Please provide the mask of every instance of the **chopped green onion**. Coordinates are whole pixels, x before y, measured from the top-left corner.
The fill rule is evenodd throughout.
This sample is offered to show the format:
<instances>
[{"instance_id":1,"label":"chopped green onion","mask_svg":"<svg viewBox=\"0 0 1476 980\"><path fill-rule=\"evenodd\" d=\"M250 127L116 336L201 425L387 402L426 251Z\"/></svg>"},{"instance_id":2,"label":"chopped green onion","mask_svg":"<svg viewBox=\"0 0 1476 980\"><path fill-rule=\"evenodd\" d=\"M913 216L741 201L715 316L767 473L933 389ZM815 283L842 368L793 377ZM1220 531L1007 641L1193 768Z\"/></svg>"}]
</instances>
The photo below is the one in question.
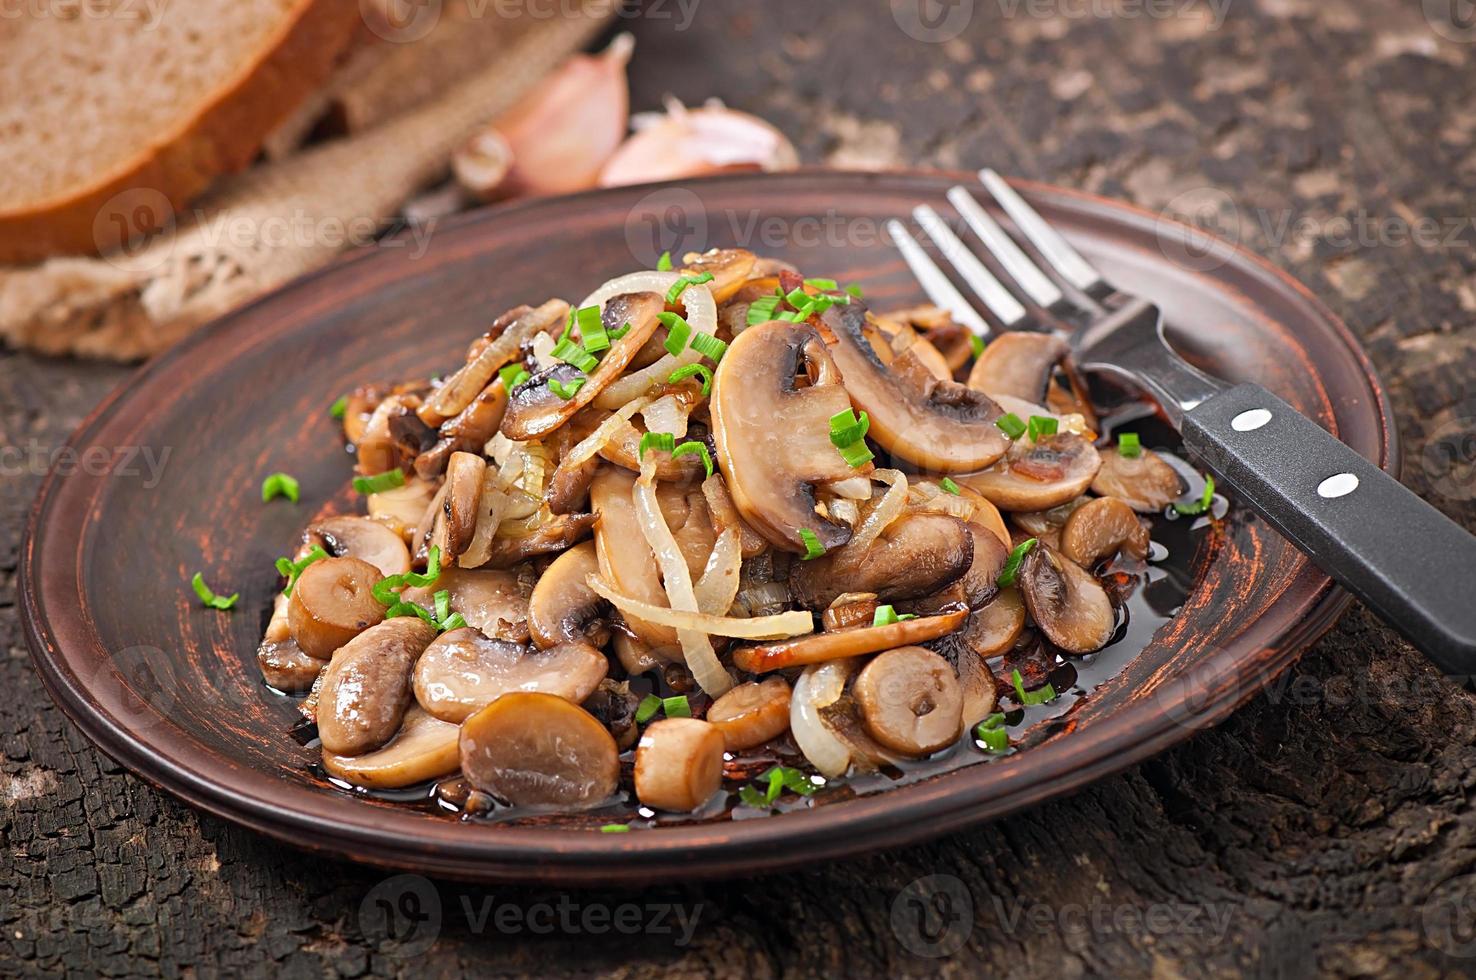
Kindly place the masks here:
<instances>
[{"instance_id":1,"label":"chopped green onion","mask_svg":"<svg viewBox=\"0 0 1476 980\"><path fill-rule=\"evenodd\" d=\"M684 318L674 313L664 312L657 315L658 319L667 329L667 336L663 345L668 352L674 356L678 355L685 349L692 331L690 326Z\"/></svg>"},{"instance_id":2,"label":"chopped green onion","mask_svg":"<svg viewBox=\"0 0 1476 980\"><path fill-rule=\"evenodd\" d=\"M345 417L348 401L348 396L341 396L329 407L330 416L336 419L341 419Z\"/></svg>"},{"instance_id":3,"label":"chopped green onion","mask_svg":"<svg viewBox=\"0 0 1476 980\"><path fill-rule=\"evenodd\" d=\"M960 495L961 491L959 486L951 478L943 477L939 483L940 489L944 492L954 495Z\"/></svg>"},{"instance_id":4,"label":"chopped green onion","mask_svg":"<svg viewBox=\"0 0 1476 980\"><path fill-rule=\"evenodd\" d=\"M1004 726L1005 715L1001 713L995 713L988 716L976 726L975 733L976 737L990 753L999 754L1006 752L1009 747L1009 738Z\"/></svg>"},{"instance_id":5,"label":"chopped green onion","mask_svg":"<svg viewBox=\"0 0 1476 980\"><path fill-rule=\"evenodd\" d=\"M807 291L802 287L798 287L786 294L785 301L797 310L801 310L812 305L813 299Z\"/></svg>"},{"instance_id":6,"label":"chopped green onion","mask_svg":"<svg viewBox=\"0 0 1476 980\"><path fill-rule=\"evenodd\" d=\"M662 699L662 707L666 718L688 718L693 717L688 699L684 694Z\"/></svg>"},{"instance_id":7,"label":"chopped green onion","mask_svg":"<svg viewBox=\"0 0 1476 980\"><path fill-rule=\"evenodd\" d=\"M435 606L435 615L437 620L444 620L448 619L450 615L449 598L450 595L449 590L443 589L435 593L433 599Z\"/></svg>"},{"instance_id":8,"label":"chopped green onion","mask_svg":"<svg viewBox=\"0 0 1476 980\"><path fill-rule=\"evenodd\" d=\"M627 321L624 325L616 330L611 330L606 333L610 338L616 340L621 339L631 330L631 324Z\"/></svg>"},{"instance_id":9,"label":"chopped green onion","mask_svg":"<svg viewBox=\"0 0 1476 980\"><path fill-rule=\"evenodd\" d=\"M304 557L296 561L284 557L277 559L275 566L277 570L287 581L283 591L283 595L291 595L292 589L304 569L316 561L330 557L321 546L314 546Z\"/></svg>"},{"instance_id":10,"label":"chopped green onion","mask_svg":"<svg viewBox=\"0 0 1476 980\"><path fill-rule=\"evenodd\" d=\"M851 468L859 468L874 459L874 455L869 448L864 440L859 440L837 451Z\"/></svg>"},{"instance_id":11,"label":"chopped green onion","mask_svg":"<svg viewBox=\"0 0 1476 980\"><path fill-rule=\"evenodd\" d=\"M804 285L822 291L833 291L839 288L835 279L815 278L804 280Z\"/></svg>"},{"instance_id":12,"label":"chopped green onion","mask_svg":"<svg viewBox=\"0 0 1476 980\"><path fill-rule=\"evenodd\" d=\"M808 317L808 312L790 311L785 311L775 315L774 319L779 321L792 322L796 323L805 321Z\"/></svg>"},{"instance_id":13,"label":"chopped green onion","mask_svg":"<svg viewBox=\"0 0 1476 980\"><path fill-rule=\"evenodd\" d=\"M550 390L560 398L567 401L575 397L580 388L584 386L588 379L580 376L568 382L563 382L556 379L550 379L548 386Z\"/></svg>"},{"instance_id":14,"label":"chopped green onion","mask_svg":"<svg viewBox=\"0 0 1476 980\"><path fill-rule=\"evenodd\" d=\"M668 383L675 384L692 377L699 377L701 381L701 392L704 397L710 395L713 376L712 371L706 365L694 363L677 368L668 378Z\"/></svg>"},{"instance_id":15,"label":"chopped green onion","mask_svg":"<svg viewBox=\"0 0 1476 980\"><path fill-rule=\"evenodd\" d=\"M671 453L675 447L675 437L672 433L646 432L641 438L638 449L638 459L643 458L648 449Z\"/></svg>"},{"instance_id":16,"label":"chopped green onion","mask_svg":"<svg viewBox=\"0 0 1476 980\"><path fill-rule=\"evenodd\" d=\"M788 790L802 796L811 796L815 791L815 785L806 774L797 769L783 766L775 766L758 777L758 781L764 784L763 790L752 784L741 787L739 793L740 800L744 805L760 809L770 809L784 790Z\"/></svg>"},{"instance_id":17,"label":"chopped green onion","mask_svg":"<svg viewBox=\"0 0 1476 980\"><path fill-rule=\"evenodd\" d=\"M628 824L606 824L599 828L601 833L628 833L631 829Z\"/></svg>"},{"instance_id":18,"label":"chopped green onion","mask_svg":"<svg viewBox=\"0 0 1476 980\"><path fill-rule=\"evenodd\" d=\"M713 473L713 464L710 453L705 444L698 441L687 441L675 447L671 453L673 460L684 455L699 454L704 465L706 476L711 477Z\"/></svg>"},{"instance_id":19,"label":"chopped green onion","mask_svg":"<svg viewBox=\"0 0 1476 980\"><path fill-rule=\"evenodd\" d=\"M661 707L662 699L655 695L647 695L640 701L634 716L635 723L644 724L654 717Z\"/></svg>"},{"instance_id":20,"label":"chopped green onion","mask_svg":"<svg viewBox=\"0 0 1476 980\"><path fill-rule=\"evenodd\" d=\"M432 613L417 603L408 601L398 601L386 611L386 618L390 619L402 617L415 616L429 624L440 628Z\"/></svg>"},{"instance_id":21,"label":"chopped green onion","mask_svg":"<svg viewBox=\"0 0 1476 980\"><path fill-rule=\"evenodd\" d=\"M1117 447L1120 455L1126 458L1136 458L1141 456L1142 450L1139 434L1132 432L1125 432L1118 435Z\"/></svg>"},{"instance_id":22,"label":"chopped green onion","mask_svg":"<svg viewBox=\"0 0 1476 980\"><path fill-rule=\"evenodd\" d=\"M438 625L443 632L466 627L468 624L462 613L456 612L442 620Z\"/></svg>"},{"instance_id":23,"label":"chopped green onion","mask_svg":"<svg viewBox=\"0 0 1476 980\"><path fill-rule=\"evenodd\" d=\"M505 390L509 393L528 380L530 376L520 363L515 362L500 369L498 373Z\"/></svg>"},{"instance_id":24,"label":"chopped green onion","mask_svg":"<svg viewBox=\"0 0 1476 980\"><path fill-rule=\"evenodd\" d=\"M428 588L438 580L441 570L441 554L438 546L430 546L427 562L427 569L426 573L406 572L401 576L405 583L420 588Z\"/></svg>"},{"instance_id":25,"label":"chopped green onion","mask_svg":"<svg viewBox=\"0 0 1476 980\"><path fill-rule=\"evenodd\" d=\"M1215 481L1211 475L1205 474L1205 486L1200 498L1196 501L1189 504L1174 503L1173 508L1180 516L1194 516L1204 514L1210 510L1215 492Z\"/></svg>"},{"instance_id":26,"label":"chopped green onion","mask_svg":"<svg viewBox=\"0 0 1476 980\"><path fill-rule=\"evenodd\" d=\"M300 491L299 482L291 476L285 473L278 472L270 475L264 480L261 489L263 502L268 502L278 496L286 496L292 503L297 503L300 498Z\"/></svg>"},{"instance_id":27,"label":"chopped green onion","mask_svg":"<svg viewBox=\"0 0 1476 980\"><path fill-rule=\"evenodd\" d=\"M844 291L856 299L864 299L864 292L861 286L856 284L852 284L845 287Z\"/></svg>"},{"instance_id":28,"label":"chopped green onion","mask_svg":"<svg viewBox=\"0 0 1476 980\"><path fill-rule=\"evenodd\" d=\"M658 260L656 267L658 271L670 271L673 267L672 257L669 250L664 252Z\"/></svg>"},{"instance_id":29,"label":"chopped green onion","mask_svg":"<svg viewBox=\"0 0 1476 980\"><path fill-rule=\"evenodd\" d=\"M709 271L696 276L685 276L677 280L668 291L665 302L669 305L675 304L689 286L704 284L713 281L714 275Z\"/></svg>"},{"instance_id":30,"label":"chopped green onion","mask_svg":"<svg viewBox=\"0 0 1476 980\"><path fill-rule=\"evenodd\" d=\"M780 299L778 296L764 296L752 302L749 306L746 318L746 326L754 326L774 320Z\"/></svg>"},{"instance_id":31,"label":"chopped green onion","mask_svg":"<svg viewBox=\"0 0 1476 980\"><path fill-rule=\"evenodd\" d=\"M879 605L875 611L872 625L876 627L885 626L917 618L915 614L897 614L892 605Z\"/></svg>"},{"instance_id":32,"label":"chopped green onion","mask_svg":"<svg viewBox=\"0 0 1476 980\"><path fill-rule=\"evenodd\" d=\"M1027 431L1026 423L1019 418L1015 413L1006 413L995 421L996 426L1012 439L1017 439Z\"/></svg>"},{"instance_id":33,"label":"chopped green onion","mask_svg":"<svg viewBox=\"0 0 1476 980\"><path fill-rule=\"evenodd\" d=\"M1025 691L1021 672L1017 668L1012 675L1012 679L1017 698L1022 705L1029 706L1038 705L1055 700L1057 694L1050 682L1035 691Z\"/></svg>"},{"instance_id":34,"label":"chopped green onion","mask_svg":"<svg viewBox=\"0 0 1476 980\"><path fill-rule=\"evenodd\" d=\"M1036 443L1043 436L1055 435L1058 431L1058 421L1055 417L1031 415L1027 427L1029 440Z\"/></svg>"},{"instance_id":35,"label":"chopped green onion","mask_svg":"<svg viewBox=\"0 0 1476 980\"><path fill-rule=\"evenodd\" d=\"M859 421L852 409L849 408L832 416L829 420L831 442L838 448L843 448L865 438L869 431L870 423L869 414L865 411L861 411Z\"/></svg>"},{"instance_id":36,"label":"chopped green onion","mask_svg":"<svg viewBox=\"0 0 1476 980\"><path fill-rule=\"evenodd\" d=\"M573 316L580 335L581 342L585 340L589 332L601 330L601 314L599 306L587 306L574 311Z\"/></svg>"},{"instance_id":37,"label":"chopped green onion","mask_svg":"<svg viewBox=\"0 0 1476 980\"><path fill-rule=\"evenodd\" d=\"M1024 541L1011 551L1002 570L997 578L997 585L1003 589L1014 585L1020 567L1025 557L1038 543L1037 539L1032 537Z\"/></svg>"},{"instance_id":38,"label":"chopped green onion","mask_svg":"<svg viewBox=\"0 0 1476 980\"><path fill-rule=\"evenodd\" d=\"M551 357L570 365L587 374L592 373L598 365L598 360L582 347L568 340L562 340L550 352Z\"/></svg>"},{"instance_id":39,"label":"chopped green onion","mask_svg":"<svg viewBox=\"0 0 1476 980\"><path fill-rule=\"evenodd\" d=\"M718 338L704 332L697 332L692 335L690 342L691 348L716 363L720 362L727 349L728 345Z\"/></svg>"},{"instance_id":40,"label":"chopped green onion","mask_svg":"<svg viewBox=\"0 0 1476 980\"><path fill-rule=\"evenodd\" d=\"M581 317L580 328L581 343L585 350L591 353L606 351L610 346L610 339L598 312L598 307L589 307L596 312L591 323L586 323Z\"/></svg>"},{"instance_id":41,"label":"chopped green onion","mask_svg":"<svg viewBox=\"0 0 1476 980\"><path fill-rule=\"evenodd\" d=\"M777 772L784 788L799 795L809 796L815 792L815 784L807 775L800 770L791 767L777 766L764 775L772 782Z\"/></svg>"},{"instance_id":42,"label":"chopped green onion","mask_svg":"<svg viewBox=\"0 0 1476 980\"><path fill-rule=\"evenodd\" d=\"M739 798L744 805L758 809L769 809L771 802L765 794L757 790L754 786L746 784L739 789Z\"/></svg>"},{"instance_id":43,"label":"chopped green onion","mask_svg":"<svg viewBox=\"0 0 1476 980\"><path fill-rule=\"evenodd\" d=\"M216 595L204 581L202 573L196 572L192 578L191 583L194 591L205 606L219 610L228 610L232 608L239 598L239 593L226 597Z\"/></svg>"},{"instance_id":44,"label":"chopped green onion","mask_svg":"<svg viewBox=\"0 0 1476 980\"><path fill-rule=\"evenodd\" d=\"M969 338L970 347L974 358L981 356L986 346L986 341L981 337L975 334L971 334Z\"/></svg>"},{"instance_id":45,"label":"chopped green onion","mask_svg":"<svg viewBox=\"0 0 1476 980\"><path fill-rule=\"evenodd\" d=\"M825 550L814 531L808 528L799 530L798 535L806 550L802 560L811 560L826 554Z\"/></svg>"},{"instance_id":46,"label":"chopped green onion","mask_svg":"<svg viewBox=\"0 0 1476 980\"><path fill-rule=\"evenodd\" d=\"M405 482L405 477L403 471L397 468L378 474L370 476L354 476L352 483L354 490L362 494L372 494L403 486Z\"/></svg>"}]
</instances>

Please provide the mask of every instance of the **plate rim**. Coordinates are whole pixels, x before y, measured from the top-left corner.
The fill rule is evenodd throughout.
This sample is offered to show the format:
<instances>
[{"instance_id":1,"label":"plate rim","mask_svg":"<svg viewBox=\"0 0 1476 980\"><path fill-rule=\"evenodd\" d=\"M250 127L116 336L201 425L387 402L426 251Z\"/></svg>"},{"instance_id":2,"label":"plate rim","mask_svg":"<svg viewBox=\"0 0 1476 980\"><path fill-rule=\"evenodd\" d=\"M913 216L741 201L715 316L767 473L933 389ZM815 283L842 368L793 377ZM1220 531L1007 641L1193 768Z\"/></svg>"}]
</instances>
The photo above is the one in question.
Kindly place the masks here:
<instances>
[{"instance_id":1,"label":"plate rim","mask_svg":"<svg viewBox=\"0 0 1476 980\"><path fill-rule=\"evenodd\" d=\"M1262 665L1252 683L1235 683L1233 693L1210 691L1202 702L1179 716L1161 706L1147 717L1158 722L1147 730L1131 709L1095 721L1093 739L1059 738L1029 749L1032 755L1046 753L1053 765L1027 770L1029 778L1005 780L985 799L964 778L932 780L778 818L661 828L658 834L613 835L548 828L498 828L495 836L467 834L431 848L390 841L370 826L332 822L330 817L239 794L157 752L102 706L86 698L83 682L61 664L39 601L37 547L46 542L44 521L62 479L54 469L46 474L30 508L20 551L19 616L32 658L52 699L101 751L150 784L205 812L304 849L380 866L475 881L556 881L567 884L640 883L664 878L677 868L687 877L711 878L778 870L935 837L1076 791L1091 782L1149 758L1193 732L1217 724L1279 675L1336 622L1353 600L1314 566L1297 573L1310 576L1301 619L1264 640L1278 655ZM525 211L572 206L659 189L820 179L854 183L852 191L890 182L973 181L974 174L947 170L842 171L805 167L788 173L727 175L587 191L562 197L527 200L458 215L440 225L443 233L499 221ZM1231 262L1281 290L1288 290L1334 333L1365 379L1378 423L1381 468L1397 476L1401 454L1388 392L1366 352L1346 324L1306 286L1276 265L1235 243L1214 239L1234 254ZM123 398L260 306L362 262L390 260L382 248L368 247L345 255L210 322L124 379L83 420L64 445L77 449ZM1059 186L1011 178L1010 182L1030 198L1062 197L1125 218L1204 233L1137 205ZM890 811L914 812L927 811L927 821L900 822ZM1088 743L1110 742L1114 751L1092 753ZM953 772L964 777L973 766Z\"/></svg>"}]
</instances>

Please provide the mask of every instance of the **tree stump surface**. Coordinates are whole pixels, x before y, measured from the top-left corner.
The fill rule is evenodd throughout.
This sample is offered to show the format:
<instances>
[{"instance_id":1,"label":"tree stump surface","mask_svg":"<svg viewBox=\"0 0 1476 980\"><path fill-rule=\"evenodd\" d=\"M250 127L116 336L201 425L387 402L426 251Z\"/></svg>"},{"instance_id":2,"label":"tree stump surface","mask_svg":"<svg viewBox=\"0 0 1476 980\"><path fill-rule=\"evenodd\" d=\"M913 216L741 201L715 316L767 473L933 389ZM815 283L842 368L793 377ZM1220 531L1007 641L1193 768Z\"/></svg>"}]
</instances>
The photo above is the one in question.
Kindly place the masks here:
<instances>
[{"instance_id":1,"label":"tree stump surface","mask_svg":"<svg viewBox=\"0 0 1476 980\"><path fill-rule=\"evenodd\" d=\"M24 516L52 452L127 369L0 353L0 446L4 446L0 698L0 975L337 976L571 975L1140 976L1470 975L1476 972L1476 700L1358 606L1290 671L1221 726L1070 798L928 844L769 878L615 893L405 882L372 870L311 857L198 813L141 783L91 747L46 697L20 637L13 587ZM808 164L982 166L1129 200L1151 210L1205 219L1303 280L1361 336L1389 388L1402 431L1405 482L1469 527L1476 527L1472 435L1476 428L1476 258L1471 189L1476 182L1476 29L1441 17L1443 2L1392 4L1378 0L930 0L931 20L908 19L908 0L817 0L696 4L655 0L624 25L637 34L632 104L653 109L668 91L694 105L712 96L770 119L791 135ZM395 942L374 926L378 898L430 915Z\"/></svg>"}]
</instances>

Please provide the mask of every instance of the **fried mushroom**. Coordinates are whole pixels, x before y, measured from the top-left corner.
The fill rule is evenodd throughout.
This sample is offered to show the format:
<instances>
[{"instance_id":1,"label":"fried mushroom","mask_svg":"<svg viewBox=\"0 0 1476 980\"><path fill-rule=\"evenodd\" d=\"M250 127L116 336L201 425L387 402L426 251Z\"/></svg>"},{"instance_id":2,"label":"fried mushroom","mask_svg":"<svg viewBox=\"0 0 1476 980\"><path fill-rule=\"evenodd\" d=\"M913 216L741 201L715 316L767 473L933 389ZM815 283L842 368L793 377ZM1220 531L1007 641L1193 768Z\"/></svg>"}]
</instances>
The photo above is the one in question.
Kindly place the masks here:
<instances>
[{"instance_id":1,"label":"fried mushroom","mask_svg":"<svg viewBox=\"0 0 1476 980\"><path fill-rule=\"evenodd\" d=\"M843 593L873 593L886 603L937 594L959 579L972 565L975 541L964 522L943 514L917 513L896 519L862 554L853 557L845 550L796 564L790 575L790 588L797 602L814 610L823 610Z\"/></svg>"},{"instance_id":2,"label":"fried mushroom","mask_svg":"<svg viewBox=\"0 0 1476 980\"><path fill-rule=\"evenodd\" d=\"M1050 642L1068 653L1085 654L1101 649L1110 640L1116 625L1114 609L1104 589L1094 576L1047 545L1038 544L1025 556L1018 574L1020 589L1032 620Z\"/></svg>"},{"instance_id":3,"label":"fried mushroom","mask_svg":"<svg viewBox=\"0 0 1476 980\"><path fill-rule=\"evenodd\" d=\"M1086 490L1101 465L1101 457L1095 448L1081 436L1070 432L1059 432L1034 443L1023 443L989 469L955 478L959 482L978 492L1001 509L1009 511L1043 511L1078 497Z\"/></svg>"}]
</instances>

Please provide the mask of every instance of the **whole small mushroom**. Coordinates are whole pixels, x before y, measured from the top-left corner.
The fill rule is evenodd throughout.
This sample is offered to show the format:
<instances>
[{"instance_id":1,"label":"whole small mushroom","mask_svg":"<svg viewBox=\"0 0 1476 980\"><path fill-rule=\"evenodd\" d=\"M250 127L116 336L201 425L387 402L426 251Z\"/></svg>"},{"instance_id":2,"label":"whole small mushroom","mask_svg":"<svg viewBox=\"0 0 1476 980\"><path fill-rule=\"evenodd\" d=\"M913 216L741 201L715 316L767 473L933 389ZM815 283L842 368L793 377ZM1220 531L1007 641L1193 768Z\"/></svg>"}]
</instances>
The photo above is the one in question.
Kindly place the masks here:
<instances>
[{"instance_id":1,"label":"whole small mushroom","mask_svg":"<svg viewBox=\"0 0 1476 980\"><path fill-rule=\"evenodd\" d=\"M411 702L411 671L417 659L435 637L437 628L415 617L397 617L362 632L338 651L324 673L317 709L318 728L324 752L344 756L359 756L381 747L395 735Z\"/></svg>"},{"instance_id":2,"label":"whole small mushroom","mask_svg":"<svg viewBox=\"0 0 1476 980\"><path fill-rule=\"evenodd\" d=\"M1074 562L1065 559L1048 545L1038 544L1027 553L1017 574L1021 592L1032 620L1051 643L1068 653L1087 654L1102 648L1110 640L1116 625L1114 609L1104 589L1095 577Z\"/></svg>"},{"instance_id":3,"label":"whole small mushroom","mask_svg":"<svg viewBox=\"0 0 1476 980\"><path fill-rule=\"evenodd\" d=\"M1102 497L1085 504L1073 512L1062 527L1060 533L1060 551L1083 568L1089 569L1102 559L1121 552L1139 560L1146 557L1150 543L1149 532L1137 515L1127 503L1117 498Z\"/></svg>"},{"instance_id":4,"label":"whole small mushroom","mask_svg":"<svg viewBox=\"0 0 1476 980\"><path fill-rule=\"evenodd\" d=\"M461 726L460 753L462 770L470 784L515 806L547 805L568 808L585 808L605 802L616 790L619 773L618 749L610 732L585 710L564 698L544 693L518 692L504 695L466 720Z\"/></svg>"}]
</instances>

